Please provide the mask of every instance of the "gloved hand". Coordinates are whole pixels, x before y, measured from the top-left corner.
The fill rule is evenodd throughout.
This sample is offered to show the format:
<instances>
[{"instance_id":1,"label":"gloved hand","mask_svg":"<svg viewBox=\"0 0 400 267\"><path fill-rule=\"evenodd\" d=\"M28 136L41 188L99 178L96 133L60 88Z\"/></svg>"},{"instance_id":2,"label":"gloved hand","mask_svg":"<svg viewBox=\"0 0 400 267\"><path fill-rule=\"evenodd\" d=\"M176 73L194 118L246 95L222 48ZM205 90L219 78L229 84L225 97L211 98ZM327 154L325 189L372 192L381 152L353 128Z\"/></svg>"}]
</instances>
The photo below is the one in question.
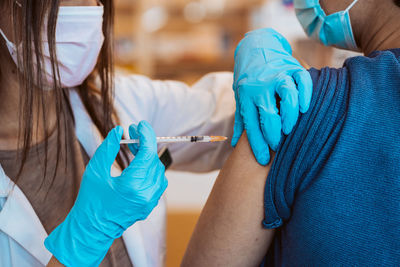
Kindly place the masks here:
<instances>
[{"instance_id":1,"label":"gloved hand","mask_svg":"<svg viewBox=\"0 0 400 267\"><path fill-rule=\"evenodd\" d=\"M115 239L120 237L126 229L139 220L145 219L157 204L167 186L167 181L164 173L165 169L158 157L155 133L147 122L141 122L138 127L133 127L136 136L140 137L140 143L135 158L119 177L112 177L110 173L111 167L120 149L120 142L123 132L122 127L117 127L112 130L91 159L83 176L79 193L76 202L64 222L53 231L45 241L46 248L63 264L67 266L98 266L106 254Z\"/></svg>"},{"instance_id":2,"label":"gloved hand","mask_svg":"<svg viewBox=\"0 0 400 267\"><path fill-rule=\"evenodd\" d=\"M235 92L236 106L234 133L231 145L236 146L244 128L247 132L248 139L257 160L260 164L265 165L269 162L270 158L268 145L275 151L281 138L281 129L286 134L290 133L297 121L299 114L299 108L302 113L307 112L311 99L313 85L310 75L292 55L292 51L290 45L284 37L272 29L261 29L247 33L245 37L239 44L235 52L234 82L233 87ZM277 94L281 98L280 105L280 114L278 111L276 98Z\"/></svg>"}]
</instances>

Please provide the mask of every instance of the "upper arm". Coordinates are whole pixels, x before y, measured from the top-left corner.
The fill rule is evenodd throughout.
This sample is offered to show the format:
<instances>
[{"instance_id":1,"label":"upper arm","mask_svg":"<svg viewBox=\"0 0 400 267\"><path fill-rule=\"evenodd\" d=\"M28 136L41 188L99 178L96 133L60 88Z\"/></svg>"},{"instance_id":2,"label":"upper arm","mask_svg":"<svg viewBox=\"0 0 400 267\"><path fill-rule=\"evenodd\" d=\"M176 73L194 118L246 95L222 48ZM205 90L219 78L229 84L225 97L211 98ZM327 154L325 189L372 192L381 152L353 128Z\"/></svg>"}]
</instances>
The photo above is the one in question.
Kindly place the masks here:
<instances>
[{"instance_id":1,"label":"upper arm","mask_svg":"<svg viewBox=\"0 0 400 267\"><path fill-rule=\"evenodd\" d=\"M257 163L248 144L246 134L244 134L221 171L200 217L188 247L182 263L183 266L255 266L260 264L268 249L274 234L274 230L263 228L264 211L263 200L265 185L270 166L262 166Z\"/></svg>"},{"instance_id":2,"label":"upper arm","mask_svg":"<svg viewBox=\"0 0 400 267\"><path fill-rule=\"evenodd\" d=\"M215 73L207 75L194 85L190 86L182 82L176 81L168 81L152 80L144 76L138 75L120 75L116 77L115 100L115 107L122 124L129 124L143 120L146 120L151 123L157 135L180 135L200 128L204 128L205 124L211 125L211 123L215 124L234 114L235 105L233 92L231 88L232 84L232 73Z\"/></svg>"}]
</instances>

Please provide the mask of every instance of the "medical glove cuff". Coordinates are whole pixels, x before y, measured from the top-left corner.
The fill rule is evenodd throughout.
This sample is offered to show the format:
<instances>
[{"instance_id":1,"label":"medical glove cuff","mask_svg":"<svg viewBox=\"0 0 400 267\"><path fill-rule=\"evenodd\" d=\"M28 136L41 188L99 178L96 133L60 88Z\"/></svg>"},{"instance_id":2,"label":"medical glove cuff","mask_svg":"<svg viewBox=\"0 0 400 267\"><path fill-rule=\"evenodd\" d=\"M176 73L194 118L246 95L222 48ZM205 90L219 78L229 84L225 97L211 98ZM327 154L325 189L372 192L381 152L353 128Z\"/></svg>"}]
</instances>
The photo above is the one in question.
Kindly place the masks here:
<instances>
[{"instance_id":1,"label":"medical glove cuff","mask_svg":"<svg viewBox=\"0 0 400 267\"><path fill-rule=\"evenodd\" d=\"M94 227L85 221L91 219L87 216L82 216L83 214L76 216L74 207L63 223L58 226L46 239L44 243L46 248L50 251L59 262L66 266L98 266L104 258L116 237L108 236ZM118 235L121 236L123 231ZM88 229L89 227L93 229Z\"/></svg>"},{"instance_id":2,"label":"medical glove cuff","mask_svg":"<svg viewBox=\"0 0 400 267\"><path fill-rule=\"evenodd\" d=\"M240 42L245 42L251 39L251 46L255 46L255 48L265 49L270 51L274 51L278 53L286 52L290 57L293 53L292 48L290 44L285 37L273 29L271 28L264 28L260 29L254 30L245 34L245 38ZM256 38L258 42L254 42ZM240 43L238 47L240 47Z\"/></svg>"}]
</instances>

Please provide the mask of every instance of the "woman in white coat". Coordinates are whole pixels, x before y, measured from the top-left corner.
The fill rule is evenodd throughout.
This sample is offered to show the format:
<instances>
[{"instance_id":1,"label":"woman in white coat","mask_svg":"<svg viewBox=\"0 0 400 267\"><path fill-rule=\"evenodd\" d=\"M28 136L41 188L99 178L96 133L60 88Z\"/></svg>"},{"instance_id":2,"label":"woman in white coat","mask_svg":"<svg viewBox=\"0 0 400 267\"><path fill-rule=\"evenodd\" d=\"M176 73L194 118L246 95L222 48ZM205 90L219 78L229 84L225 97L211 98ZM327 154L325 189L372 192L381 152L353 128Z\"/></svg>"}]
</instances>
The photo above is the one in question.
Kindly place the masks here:
<instances>
[{"instance_id":1,"label":"woman in white coat","mask_svg":"<svg viewBox=\"0 0 400 267\"><path fill-rule=\"evenodd\" d=\"M165 200L158 201L166 187L164 169L157 156L154 132L148 123L138 121L147 120L159 136L210 134L232 136L235 108L231 73L209 74L191 87L179 82L167 81L154 81L139 75L114 75L111 52L112 0L19 1L9 0L0 2L0 32L4 41L0 43L0 266L41 266L49 264L52 254L43 246L47 235L52 232L45 245L62 263L109 266L162 266L165 252ZM194 146L173 145L169 147L176 169L195 171L209 171L221 167L231 150L229 143ZM136 156L133 162L128 150L123 147L117 157L119 142L123 135L121 128L112 128L117 124L130 131L124 138L140 138L141 147L129 147ZM111 165L113 174L120 180L110 176ZM134 223L149 216L145 221ZM100 196L92 192L101 192Z\"/></svg>"},{"instance_id":2,"label":"woman in white coat","mask_svg":"<svg viewBox=\"0 0 400 267\"><path fill-rule=\"evenodd\" d=\"M115 99L110 98L113 79L111 62L110 40L106 37L103 44L103 32L94 26L104 24L104 36L108 36L111 26L110 1L104 1L104 20L96 1L61 1L56 38L57 60L51 60L51 51L37 51L44 54L44 61L37 65L36 58L27 56L34 53L40 46L29 47L26 43L39 41L35 36L41 27L34 25L33 20L46 25L37 9L39 4L34 1L2 1L1 12L0 27L4 39L0 42L0 123L0 266L43 266L49 262L51 255L43 245L45 239L66 217L74 203L86 165L108 132L116 122L126 129L133 123L147 119L159 136L206 134L210 133L231 136L234 114L234 98L231 90L232 78L230 73L210 74L191 87L179 82L169 82L153 81L145 77L136 75L115 75ZM156 209L147 220L136 224L116 240L103 261L102 266L124 266L128 263L137 266L162 266L165 250L165 203L163 198ZM173 145L169 147L174 163L174 168L195 171L209 171L220 167L231 149L228 143L216 145L186 146ZM124 151L117 161L116 169L124 169L131 158ZM59 79L53 82L51 68L57 62L59 66ZM50 19L56 15L57 4L47 4ZM35 69L42 69L41 77L36 77ZM45 30L40 38L49 39ZM79 43L78 49L68 43ZM77 63L68 62L68 58L73 58ZM71 5L88 7L65 7ZM74 15L81 19L74 20Z\"/></svg>"}]
</instances>

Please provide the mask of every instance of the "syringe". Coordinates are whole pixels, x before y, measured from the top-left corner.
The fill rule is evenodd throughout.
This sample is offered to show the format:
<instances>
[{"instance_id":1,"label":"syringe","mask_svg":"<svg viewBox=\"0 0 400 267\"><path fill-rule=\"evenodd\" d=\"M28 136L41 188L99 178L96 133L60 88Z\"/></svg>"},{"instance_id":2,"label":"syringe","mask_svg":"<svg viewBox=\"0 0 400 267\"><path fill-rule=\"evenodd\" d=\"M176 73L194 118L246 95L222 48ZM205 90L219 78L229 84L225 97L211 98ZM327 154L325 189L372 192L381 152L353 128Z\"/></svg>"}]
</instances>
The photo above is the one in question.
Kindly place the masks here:
<instances>
[{"instance_id":1,"label":"syringe","mask_svg":"<svg viewBox=\"0 0 400 267\"><path fill-rule=\"evenodd\" d=\"M156 137L157 143L176 143L180 142L187 143L198 143L217 142L221 142L227 140L227 137L221 136L177 136L173 137ZM138 139L130 139L126 140L121 140L120 144L135 144L140 143Z\"/></svg>"}]
</instances>

